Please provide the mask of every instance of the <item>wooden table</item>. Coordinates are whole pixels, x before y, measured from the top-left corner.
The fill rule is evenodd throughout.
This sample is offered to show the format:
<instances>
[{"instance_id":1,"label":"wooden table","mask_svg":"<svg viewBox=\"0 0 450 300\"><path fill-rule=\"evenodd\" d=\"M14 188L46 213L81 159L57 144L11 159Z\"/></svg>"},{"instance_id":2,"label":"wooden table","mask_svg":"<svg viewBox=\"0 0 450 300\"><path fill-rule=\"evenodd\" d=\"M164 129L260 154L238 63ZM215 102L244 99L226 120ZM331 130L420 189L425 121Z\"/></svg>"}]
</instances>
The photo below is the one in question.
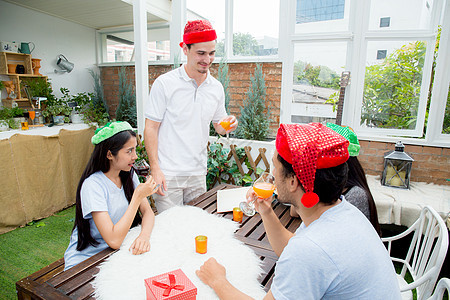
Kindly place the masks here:
<instances>
[{"instance_id":1,"label":"wooden table","mask_svg":"<svg viewBox=\"0 0 450 300\"><path fill-rule=\"evenodd\" d=\"M63 258L49 265L16 283L16 288L18 295L18 299L92 299L94 290L90 283L94 279L94 275L98 272L97 266L116 251L118 251L108 248L64 272L64 260ZM259 279L267 292L270 288L274 273L275 264L278 258L272 250L265 233L265 231L259 213L252 217L244 217L243 221L239 229L235 233L238 239L245 243L248 246L259 256L262 262L263 273ZM188 204L199 207L212 214L217 214L216 209L217 191L223 189L236 188L236 186L228 185L221 185L212 189ZM297 229L301 222L298 218L291 218L289 214L289 207L283 205L274 201L274 211L280 219L284 226L293 232ZM219 215L232 220L232 213L219 214Z\"/></svg>"}]
</instances>

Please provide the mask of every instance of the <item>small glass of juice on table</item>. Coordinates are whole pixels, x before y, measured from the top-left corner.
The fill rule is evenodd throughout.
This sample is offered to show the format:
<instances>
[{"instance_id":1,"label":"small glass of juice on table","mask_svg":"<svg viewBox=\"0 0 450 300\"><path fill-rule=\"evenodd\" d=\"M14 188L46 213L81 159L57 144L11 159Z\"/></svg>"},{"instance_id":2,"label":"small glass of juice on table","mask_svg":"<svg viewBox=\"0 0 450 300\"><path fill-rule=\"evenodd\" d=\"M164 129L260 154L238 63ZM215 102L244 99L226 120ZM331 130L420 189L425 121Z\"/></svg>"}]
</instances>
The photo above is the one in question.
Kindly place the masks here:
<instances>
[{"instance_id":1,"label":"small glass of juice on table","mask_svg":"<svg viewBox=\"0 0 450 300\"><path fill-rule=\"evenodd\" d=\"M259 198L265 199L269 198L273 195L275 188L275 180L272 174L265 172L260 175L260 176L253 184L252 188ZM249 202L240 202L240 208L246 216L253 216L256 212L254 204L254 200Z\"/></svg>"}]
</instances>

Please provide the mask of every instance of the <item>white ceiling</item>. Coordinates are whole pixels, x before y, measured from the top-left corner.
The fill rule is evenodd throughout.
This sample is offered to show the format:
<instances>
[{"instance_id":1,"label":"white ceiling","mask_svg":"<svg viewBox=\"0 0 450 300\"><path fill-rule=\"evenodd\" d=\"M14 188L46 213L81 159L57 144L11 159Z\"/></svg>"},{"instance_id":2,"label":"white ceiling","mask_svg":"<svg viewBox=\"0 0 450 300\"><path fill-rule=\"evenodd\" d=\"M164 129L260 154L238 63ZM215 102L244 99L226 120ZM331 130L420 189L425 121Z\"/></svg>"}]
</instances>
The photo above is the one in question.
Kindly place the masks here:
<instances>
[{"instance_id":1,"label":"white ceiling","mask_svg":"<svg viewBox=\"0 0 450 300\"><path fill-rule=\"evenodd\" d=\"M133 25L133 9L132 5L126 2L132 2L132 0L125 2L121 0L4 0L4 1L21 6L72 22L96 29L101 29L111 27ZM147 19L149 23L164 21L170 21L171 13L171 0L147 0Z\"/></svg>"}]
</instances>

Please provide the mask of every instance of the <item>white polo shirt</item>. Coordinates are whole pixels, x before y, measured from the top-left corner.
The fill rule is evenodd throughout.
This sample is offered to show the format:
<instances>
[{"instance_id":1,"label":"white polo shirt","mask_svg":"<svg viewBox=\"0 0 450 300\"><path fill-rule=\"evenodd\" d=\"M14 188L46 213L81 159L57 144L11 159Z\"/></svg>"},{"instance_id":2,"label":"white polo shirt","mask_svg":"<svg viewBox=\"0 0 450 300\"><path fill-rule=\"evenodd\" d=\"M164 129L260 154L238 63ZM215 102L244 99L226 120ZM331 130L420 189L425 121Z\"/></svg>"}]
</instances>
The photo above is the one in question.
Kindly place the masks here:
<instances>
[{"instance_id":1,"label":"white polo shirt","mask_svg":"<svg viewBox=\"0 0 450 300\"><path fill-rule=\"evenodd\" d=\"M158 158L160 167L165 175L176 176L206 175L207 169L207 146L210 122L217 122L227 115L225 108L225 98L222 84L208 73L206 80L198 87L196 81L188 76L183 66L162 75L157 78L151 88L148 100L145 104L145 118L161 123L158 136Z\"/></svg>"}]
</instances>

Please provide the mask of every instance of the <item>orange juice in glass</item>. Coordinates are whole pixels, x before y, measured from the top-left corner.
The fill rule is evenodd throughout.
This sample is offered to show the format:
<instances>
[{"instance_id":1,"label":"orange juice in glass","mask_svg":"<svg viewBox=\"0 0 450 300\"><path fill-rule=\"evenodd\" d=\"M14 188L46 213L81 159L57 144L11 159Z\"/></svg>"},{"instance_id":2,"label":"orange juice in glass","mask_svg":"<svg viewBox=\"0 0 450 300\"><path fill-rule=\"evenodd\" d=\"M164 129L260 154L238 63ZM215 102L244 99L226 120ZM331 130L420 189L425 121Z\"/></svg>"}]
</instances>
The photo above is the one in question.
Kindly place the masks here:
<instances>
[{"instance_id":1,"label":"orange juice in glass","mask_svg":"<svg viewBox=\"0 0 450 300\"><path fill-rule=\"evenodd\" d=\"M275 185L267 182L261 182L253 185L253 189L258 196L263 199L268 198L273 195L275 189Z\"/></svg>"},{"instance_id":2,"label":"orange juice in glass","mask_svg":"<svg viewBox=\"0 0 450 300\"><path fill-rule=\"evenodd\" d=\"M201 235L197 236L196 235L195 240L196 252L200 254L205 254L207 251L207 236Z\"/></svg>"},{"instance_id":3,"label":"orange juice in glass","mask_svg":"<svg viewBox=\"0 0 450 300\"><path fill-rule=\"evenodd\" d=\"M34 126L35 112L34 110L30 110L29 112L28 110L29 116L29 117L32 121L32 123Z\"/></svg>"},{"instance_id":4,"label":"orange juice in glass","mask_svg":"<svg viewBox=\"0 0 450 300\"><path fill-rule=\"evenodd\" d=\"M258 197L264 199L269 198L273 195L275 188L275 180L272 174L265 172L260 175L260 176L253 184L252 188ZM247 202L240 202L240 208L246 216L253 216L256 212L254 205L254 200Z\"/></svg>"},{"instance_id":5,"label":"orange juice in glass","mask_svg":"<svg viewBox=\"0 0 450 300\"><path fill-rule=\"evenodd\" d=\"M234 207L233 210L233 221L240 223L241 223L243 218L243 214L242 210L238 207Z\"/></svg>"},{"instance_id":6,"label":"orange juice in glass","mask_svg":"<svg viewBox=\"0 0 450 300\"><path fill-rule=\"evenodd\" d=\"M228 116L224 118L220 121L219 122L220 125L227 131L231 129L231 118L232 117Z\"/></svg>"}]
</instances>

